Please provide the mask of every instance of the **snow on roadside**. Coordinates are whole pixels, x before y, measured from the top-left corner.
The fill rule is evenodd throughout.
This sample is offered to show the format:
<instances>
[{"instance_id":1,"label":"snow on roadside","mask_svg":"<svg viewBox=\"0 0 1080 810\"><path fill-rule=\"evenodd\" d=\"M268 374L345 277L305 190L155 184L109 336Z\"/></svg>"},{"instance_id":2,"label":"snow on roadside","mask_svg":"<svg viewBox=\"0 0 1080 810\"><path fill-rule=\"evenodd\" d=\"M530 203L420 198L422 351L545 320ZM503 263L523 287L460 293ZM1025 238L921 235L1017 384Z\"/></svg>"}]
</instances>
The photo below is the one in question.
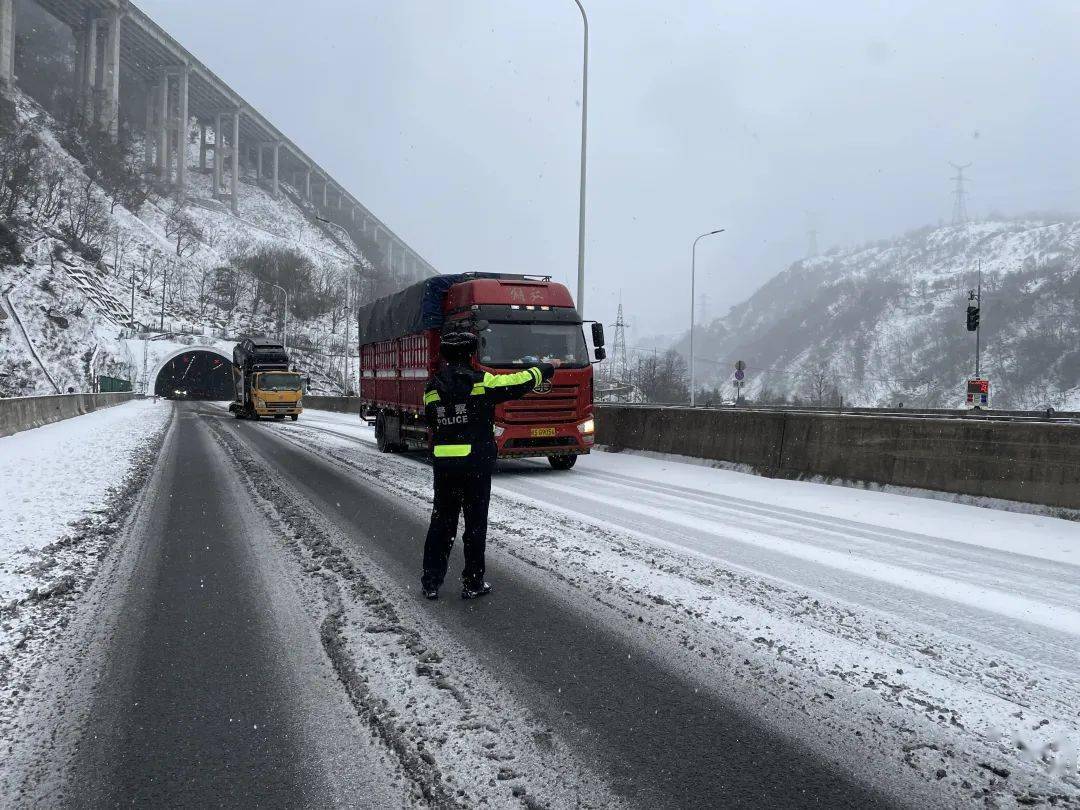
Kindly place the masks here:
<instances>
[{"instance_id":1,"label":"snow on roadside","mask_svg":"<svg viewBox=\"0 0 1080 810\"><path fill-rule=\"evenodd\" d=\"M26 677L33 672L35 657L66 624L66 610L92 580L102 556L110 546L126 506L157 452L172 410L171 403L137 400L0 438L0 586L0 678L8 698L0 712L0 736L18 709Z\"/></svg>"},{"instance_id":2,"label":"snow on roadside","mask_svg":"<svg viewBox=\"0 0 1080 810\"><path fill-rule=\"evenodd\" d=\"M929 787L965 798L1004 802L1080 801L1076 748L1080 740L1080 671L1049 667L1006 643L965 638L894 613L867 607L769 575L659 544L645 532L628 531L574 510L573 492L564 492L560 503L514 491L513 477L495 486L490 543L614 610L701 668L705 681L721 670L736 692L811 719L821 735L844 737L918 775ZM758 503L790 505L835 521L876 521L877 525L927 530L933 536L953 536L977 550L1039 558L1061 565L1076 564L1078 529L1074 522L797 482L780 482L666 461L661 478L656 460L619 457L618 469L658 483L715 491L722 476L724 493ZM369 429L353 415L308 411L296 427L306 446L347 463L360 475L425 509L429 500L429 471L410 458L375 454ZM543 472L546 487L558 490L600 483L571 475L557 476ZM688 509L684 498L672 497L670 517L677 523ZM990 530L976 535L966 521L976 516L986 521ZM563 513L552 521L552 507Z\"/></svg>"}]
</instances>

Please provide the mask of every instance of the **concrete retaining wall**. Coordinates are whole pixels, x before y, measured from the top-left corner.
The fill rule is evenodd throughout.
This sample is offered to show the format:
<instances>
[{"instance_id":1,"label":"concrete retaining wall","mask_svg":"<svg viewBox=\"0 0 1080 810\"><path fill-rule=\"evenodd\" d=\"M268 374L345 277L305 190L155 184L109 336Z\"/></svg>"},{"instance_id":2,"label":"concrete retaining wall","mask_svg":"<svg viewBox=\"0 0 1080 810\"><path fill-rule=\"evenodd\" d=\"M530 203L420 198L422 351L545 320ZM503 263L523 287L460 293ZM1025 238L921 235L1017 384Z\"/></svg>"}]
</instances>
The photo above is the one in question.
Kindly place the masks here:
<instances>
[{"instance_id":1,"label":"concrete retaining wall","mask_svg":"<svg viewBox=\"0 0 1080 810\"><path fill-rule=\"evenodd\" d=\"M1080 426L1042 423L979 422L974 420L859 416L832 414L776 413L678 408L650 408L600 405L596 408L597 442L614 447L678 454L749 465L763 474L792 478L821 477L904 486L1080 510Z\"/></svg>"},{"instance_id":2,"label":"concrete retaining wall","mask_svg":"<svg viewBox=\"0 0 1080 810\"><path fill-rule=\"evenodd\" d=\"M131 400L137 395L129 392L96 394L86 393L0 399L0 437L10 435L17 432L84 414Z\"/></svg>"},{"instance_id":3,"label":"concrete retaining wall","mask_svg":"<svg viewBox=\"0 0 1080 810\"><path fill-rule=\"evenodd\" d=\"M341 397L309 395L305 394L302 399L304 408L359 414L361 409L362 401L359 397Z\"/></svg>"}]
</instances>

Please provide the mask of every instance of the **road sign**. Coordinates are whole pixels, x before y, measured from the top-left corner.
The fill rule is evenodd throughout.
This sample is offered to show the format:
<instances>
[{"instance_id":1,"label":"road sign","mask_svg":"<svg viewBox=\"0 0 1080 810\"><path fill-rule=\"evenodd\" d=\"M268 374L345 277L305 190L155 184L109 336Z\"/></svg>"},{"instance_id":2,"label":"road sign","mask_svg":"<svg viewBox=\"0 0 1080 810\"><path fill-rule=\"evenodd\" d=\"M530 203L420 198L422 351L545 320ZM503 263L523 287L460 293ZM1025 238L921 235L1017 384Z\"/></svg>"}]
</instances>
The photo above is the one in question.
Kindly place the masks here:
<instances>
[{"instance_id":1,"label":"road sign","mask_svg":"<svg viewBox=\"0 0 1080 810\"><path fill-rule=\"evenodd\" d=\"M989 404L989 398L990 384L989 380L983 379L972 379L967 381L966 404L972 408L988 408Z\"/></svg>"},{"instance_id":2,"label":"road sign","mask_svg":"<svg viewBox=\"0 0 1080 810\"><path fill-rule=\"evenodd\" d=\"M739 381L744 380L745 376L746 363L742 360L736 361L735 367L734 380Z\"/></svg>"}]
</instances>

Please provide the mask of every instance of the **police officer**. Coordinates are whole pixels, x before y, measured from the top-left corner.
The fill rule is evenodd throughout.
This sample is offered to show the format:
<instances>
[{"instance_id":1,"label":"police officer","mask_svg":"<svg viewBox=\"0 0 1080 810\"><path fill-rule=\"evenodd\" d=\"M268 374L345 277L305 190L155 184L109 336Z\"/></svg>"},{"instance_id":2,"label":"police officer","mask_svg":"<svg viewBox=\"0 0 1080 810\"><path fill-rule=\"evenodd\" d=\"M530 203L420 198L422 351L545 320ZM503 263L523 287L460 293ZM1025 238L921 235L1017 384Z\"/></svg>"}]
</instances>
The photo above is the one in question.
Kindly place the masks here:
<instances>
[{"instance_id":1,"label":"police officer","mask_svg":"<svg viewBox=\"0 0 1080 810\"><path fill-rule=\"evenodd\" d=\"M518 372L497 375L476 370L471 362L479 343L472 332L452 331L442 335L440 352L446 363L428 382L424 399L426 417L433 434L434 498L433 510L425 545L421 583L424 597L435 600L446 573L449 555L457 529L459 512L463 512L465 523L463 538L465 565L462 575L462 599L472 599L489 593L492 587L484 581L486 532L492 470L497 456L497 448L494 438L494 408L499 403L523 396L554 374L554 367L546 362Z\"/></svg>"}]
</instances>

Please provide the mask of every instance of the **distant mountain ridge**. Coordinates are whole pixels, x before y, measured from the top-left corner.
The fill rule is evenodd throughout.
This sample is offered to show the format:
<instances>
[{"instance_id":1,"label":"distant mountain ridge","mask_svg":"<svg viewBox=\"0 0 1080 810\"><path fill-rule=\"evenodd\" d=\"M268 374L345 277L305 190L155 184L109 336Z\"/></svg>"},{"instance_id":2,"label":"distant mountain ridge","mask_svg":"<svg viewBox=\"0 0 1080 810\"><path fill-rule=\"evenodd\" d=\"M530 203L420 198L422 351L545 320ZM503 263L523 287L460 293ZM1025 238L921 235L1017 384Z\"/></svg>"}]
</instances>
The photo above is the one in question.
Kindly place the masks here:
<instances>
[{"instance_id":1,"label":"distant mountain ridge","mask_svg":"<svg viewBox=\"0 0 1080 810\"><path fill-rule=\"evenodd\" d=\"M974 373L975 337L964 326L969 288L975 288L981 262L983 283L982 374L992 382L992 405L1001 408L1080 408L1080 221L1027 218L918 229L901 237L796 262L758 289L749 299L695 332L698 383L732 390L729 383L736 359L748 363L746 394L751 398L842 401L862 405L906 404L930 407L955 407L962 403L964 381ZM688 333L675 347L688 355Z\"/></svg>"}]
</instances>

